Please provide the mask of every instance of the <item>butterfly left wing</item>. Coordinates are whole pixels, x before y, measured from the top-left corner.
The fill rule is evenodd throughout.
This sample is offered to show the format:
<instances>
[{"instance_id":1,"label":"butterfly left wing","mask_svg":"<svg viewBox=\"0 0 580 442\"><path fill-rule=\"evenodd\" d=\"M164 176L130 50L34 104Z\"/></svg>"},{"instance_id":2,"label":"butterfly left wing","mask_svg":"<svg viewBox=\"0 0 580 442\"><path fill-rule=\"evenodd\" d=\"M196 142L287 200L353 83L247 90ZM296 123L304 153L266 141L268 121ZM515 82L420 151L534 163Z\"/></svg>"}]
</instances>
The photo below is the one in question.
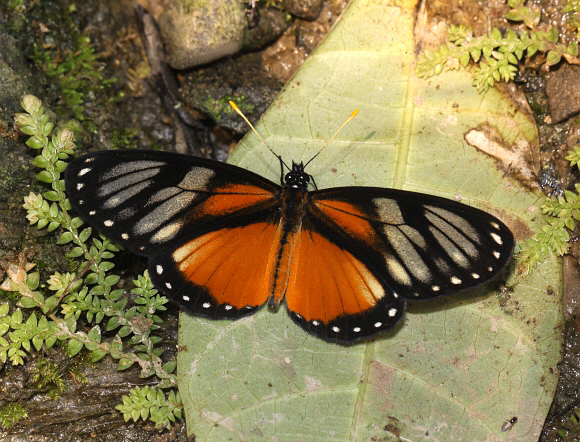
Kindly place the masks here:
<instances>
[{"instance_id":1,"label":"butterfly left wing","mask_svg":"<svg viewBox=\"0 0 580 442\"><path fill-rule=\"evenodd\" d=\"M324 189L310 193L310 200L295 250L291 279L286 295L286 302L292 318L309 331L325 339L347 342L393 328L403 315L406 300L421 300L458 293L478 286L496 277L509 264L515 243L512 233L500 220L485 212L457 202L434 196L391 189L362 187Z\"/></svg>"},{"instance_id":2,"label":"butterfly left wing","mask_svg":"<svg viewBox=\"0 0 580 442\"><path fill-rule=\"evenodd\" d=\"M148 257L150 274L156 286L162 288L169 298L189 312L216 318L235 318L252 312L266 301L268 295L262 272L272 260L271 254L279 231L278 224L279 214L276 210L280 186L256 174L234 166L191 156L171 153L133 150L129 151L107 151L86 155L71 162L65 172L67 192L74 210L96 229L135 253Z\"/></svg>"}]
</instances>

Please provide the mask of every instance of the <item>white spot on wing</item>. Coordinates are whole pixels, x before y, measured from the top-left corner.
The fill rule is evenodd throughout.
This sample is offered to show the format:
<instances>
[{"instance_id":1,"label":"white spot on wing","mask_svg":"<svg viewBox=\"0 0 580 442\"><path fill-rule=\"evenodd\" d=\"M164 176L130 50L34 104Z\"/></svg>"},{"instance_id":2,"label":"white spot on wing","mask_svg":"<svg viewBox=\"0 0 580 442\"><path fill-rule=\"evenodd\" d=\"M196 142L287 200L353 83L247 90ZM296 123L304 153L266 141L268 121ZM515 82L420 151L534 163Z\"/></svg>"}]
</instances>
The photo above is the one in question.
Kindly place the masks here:
<instances>
[{"instance_id":1,"label":"white spot on wing","mask_svg":"<svg viewBox=\"0 0 580 442\"><path fill-rule=\"evenodd\" d=\"M168 241L173 238L179 231L183 224L182 221L178 221L169 224L159 229L151 238L151 243L160 243Z\"/></svg>"},{"instance_id":2,"label":"white spot on wing","mask_svg":"<svg viewBox=\"0 0 580 442\"><path fill-rule=\"evenodd\" d=\"M162 274L164 269L163 268L161 265L156 265L156 271L158 275L161 275Z\"/></svg>"},{"instance_id":3,"label":"white spot on wing","mask_svg":"<svg viewBox=\"0 0 580 442\"><path fill-rule=\"evenodd\" d=\"M502 239L499 235L495 233L492 233L490 234L492 238L498 245L502 245L503 243Z\"/></svg>"},{"instance_id":4,"label":"white spot on wing","mask_svg":"<svg viewBox=\"0 0 580 442\"><path fill-rule=\"evenodd\" d=\"M388 313L389 317L394 317L396 315L397 311L397 309L396 308L392 308L390 309L389 309Z\"/></svg>"},{"instance_id":5,"label":"white spot on wing","mask_svg":"<svg viewBox=\"0 0 580 442\"><path fill-rule=\"evenodd\" d=\"M375 328L380 328L382 326L382 322L376 322L374 325Z\"/></svg>"},{"instance_id":6,"label":"white spot on wing","mask_svg":"<svg viewBox=\"0 0 580 442\"><path fill-rule=\"evenodd\" d=\"M191 192L185 192L169 199L144 216L139 222L135 224L134 231L139 235L148 233L158 228L169 219L176 215L187 208L189 204L194 199L196 194Z\"/></svg>"},{"instance_id":7,"label":"white spot on wing","mask_svg":"<svg viewBox=\"0 0 580 442\"><path fill-rule=\"evenodd\" d=\"M184 295L183 297L182 295L182 299L187 302L187 301L191 301L190 300L189 296Z\"/></svg>"},{"instance_id":8,"label":"white spot on wing","mask_svg":"<svg viewBox=\"0 0 580 442\"><path fill-rule=\"evenodd\" d=\"M80 177L91 171L91 168L89 167L85 168L84 168L79 171L78 176L79 177Z\"/></svg>"},{"instance_id":9,"label":"white spot on wing","mask_svg":"<svg viewBox=\"0 0 580 442\"><path fill-rule=\"evenodd\" d=\"M426 241L419 231L413 228L408 225L403 225L399 227L399 228L403 234L405 234L409 239L411 241L416 245L422 249L426 249Z\"/></svg>"},{"instance_id":10,"label":"white spot on wing","mask_svg":"<svg viewBox=\"0 0 580 442\"><path fill-rule=\"evenodd\" d=\"M452 277L451 278L451 283L455 285L458 285L462 283L461 279L458 278L454 276Z\"/></svg>"},{"instance_id":11,"label":"white spot on wing","mask_svg":"<svg viewBox=\"0 0 580 442\"><path fill-rule=\"evenodd\" d=\"M387 267L392 277L398 282L406 286L411 286L411 279L405 268L401 264L397 259L393 257L389 257L387 260Z\"/></svg>"},{"instance_id":12,"label":"white spot on wing","mask_svg":"<svg viewBox=\"0 0 580 442\"><path fill-rule=\"evenodd\" d=\"M114 225L114 221L112 220L107 220L103 222L104 226L108 227L112 227Z\"/></svg>"},{"instance_id":13,"label":"white spot on wing","mask_svg":"<svg viewBox=\"0 0 580 442\"><path fill-rule=\"evenodd\" d=\"M465 268L465 267L469 266L469 262L467 258L463 252L457 247L448 238L435 227L431 226L429 229L439 244L445 251L452 260L458 265ZM470 247L468 248L472 249L470 255L473 256L478 254L475 248L471 243L467 243Z\"/></svg>"},{"instance_id":14,"label":"white spot on wing","mask_svg":"<svg viewBox=\"0 0 580 442\"><path fill-rule=\"evenodd\" d=\"M139 160L135 161L128 161L117 165L113 167L104 174L102 176L101 180L107 180L113 178L117 178L121 175L131 174L135 173L140 174L144 171L146 176L152 169L155 173L154 174L158 173L160 167L165 165L166 163L160 161Z\"/></svg>"},{"instance_id":15,"label":"white spot on wing","mask_svg":"<svg viewBox=\"0 0 580 442\"><path fill-rule=\"evenodd\" d=\"M465 237L478 244L481 244L481 242L478 231L474 228L468 220L445 209L440 207L430 206L425 206L426 211L425 214L426 218L448 236L463 248L465 248L464 243L466 242ZM459 235L465 236L462 239Z\"/></svg>"},{"instance_id":16,"label":"white spot on wing","mask_svg":"<svg viewBox=\"0 0 580 442\"><path fill-rule=\"evenodd\" d=\"M158 191L154 194L151 197L147 202L147 204L150 204L159 202L164 201L182 192L182 190L176 187L167 187L169 188L164 188Z\"/></svg>"}]
</instances>

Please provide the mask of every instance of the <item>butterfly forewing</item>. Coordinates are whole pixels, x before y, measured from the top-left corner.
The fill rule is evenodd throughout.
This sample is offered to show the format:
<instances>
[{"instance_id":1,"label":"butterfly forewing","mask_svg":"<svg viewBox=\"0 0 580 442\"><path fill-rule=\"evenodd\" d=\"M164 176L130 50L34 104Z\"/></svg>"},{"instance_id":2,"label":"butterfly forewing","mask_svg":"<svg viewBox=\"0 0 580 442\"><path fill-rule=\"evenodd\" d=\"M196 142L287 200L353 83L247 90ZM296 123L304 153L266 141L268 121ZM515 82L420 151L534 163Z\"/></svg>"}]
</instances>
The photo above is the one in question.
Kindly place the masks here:
<instances>
[{"instance_id":1,"label":"butterfly forewing","mask_svg":"<svg viewBox=\"0 0 580 442\"><path fill-rule=\"evenodd\" d=\"M253 219L276 204L275 195L280 187L252 172L238 173L242 169L226 164L190 156L148 151L108 151L86 155L70 163L66 170L67 192L74 210L98 230L134 252L147 256L171 249L196 236L229 225L238 225L245 219Z\"/></svg>"}]
</instances>

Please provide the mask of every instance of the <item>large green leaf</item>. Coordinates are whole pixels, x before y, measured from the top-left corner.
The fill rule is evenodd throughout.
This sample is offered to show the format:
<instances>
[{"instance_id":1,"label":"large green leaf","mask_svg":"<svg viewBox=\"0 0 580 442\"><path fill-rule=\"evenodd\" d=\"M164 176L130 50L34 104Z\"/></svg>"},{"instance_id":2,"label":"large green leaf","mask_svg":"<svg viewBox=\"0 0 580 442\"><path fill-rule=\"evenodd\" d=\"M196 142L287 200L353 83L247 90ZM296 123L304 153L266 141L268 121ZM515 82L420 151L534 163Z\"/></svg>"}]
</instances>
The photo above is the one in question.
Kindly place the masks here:
<instances>
[{"instance_id":1,"label":"large green leaf","mask_svg":"<svg viewBox=\"0 0 580 442\"><path fill-rule=\"evenodd\" d=\"M555 389L560 345L560 263L551 257L526 278L510 272L504 293L482 290L459 297L409 307L404 326L380 338L350 346L332 345L304 332L292 322L283 308L276 312L265 310L239 321L210 321L183 315L180 320L179 387L185 405L188 433L209 440L314 440L361 440L393 438L451 440L537 439ZM478 96L468 72L451 72L429 81L418 80L414 73L416 35L422 34L414 1L354 0L328 37L285 88L257 127L270 146L288 162L310 159L356 107L361 112L308 167L318 186L365 185L388 186L442 195L489 210L509 224L520 242L539 229L541 219L537 211L541 196L518 182L519 176L530 177L529 153L537 149L537 134L533 119L506 94L495 89ZM279 181L279 161L251 134L236 149L230 161ZM501 433L501 425L515 415L519 419L509 433Z\"/></svg>"}]
</instances>

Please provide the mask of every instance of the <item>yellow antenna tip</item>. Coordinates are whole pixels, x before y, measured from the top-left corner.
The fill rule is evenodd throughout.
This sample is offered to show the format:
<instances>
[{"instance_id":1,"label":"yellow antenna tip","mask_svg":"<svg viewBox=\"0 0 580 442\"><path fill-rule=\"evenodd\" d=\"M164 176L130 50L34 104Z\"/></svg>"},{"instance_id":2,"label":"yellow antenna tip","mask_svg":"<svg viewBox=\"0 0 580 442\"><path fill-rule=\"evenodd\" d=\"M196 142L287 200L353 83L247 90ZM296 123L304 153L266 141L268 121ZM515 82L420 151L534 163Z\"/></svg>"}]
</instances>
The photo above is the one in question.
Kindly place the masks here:
<instances>
[{"instance_id":1,"label":"yellow antenna tip","mask_svg":"<svg viewBox=\"0 0 580 442\"><path fill-rule=\"evenodd\" d=\"M355 117L359 112L359 109L356 109L352 112L351 117Z\"/></svg>"}]
</instances>

